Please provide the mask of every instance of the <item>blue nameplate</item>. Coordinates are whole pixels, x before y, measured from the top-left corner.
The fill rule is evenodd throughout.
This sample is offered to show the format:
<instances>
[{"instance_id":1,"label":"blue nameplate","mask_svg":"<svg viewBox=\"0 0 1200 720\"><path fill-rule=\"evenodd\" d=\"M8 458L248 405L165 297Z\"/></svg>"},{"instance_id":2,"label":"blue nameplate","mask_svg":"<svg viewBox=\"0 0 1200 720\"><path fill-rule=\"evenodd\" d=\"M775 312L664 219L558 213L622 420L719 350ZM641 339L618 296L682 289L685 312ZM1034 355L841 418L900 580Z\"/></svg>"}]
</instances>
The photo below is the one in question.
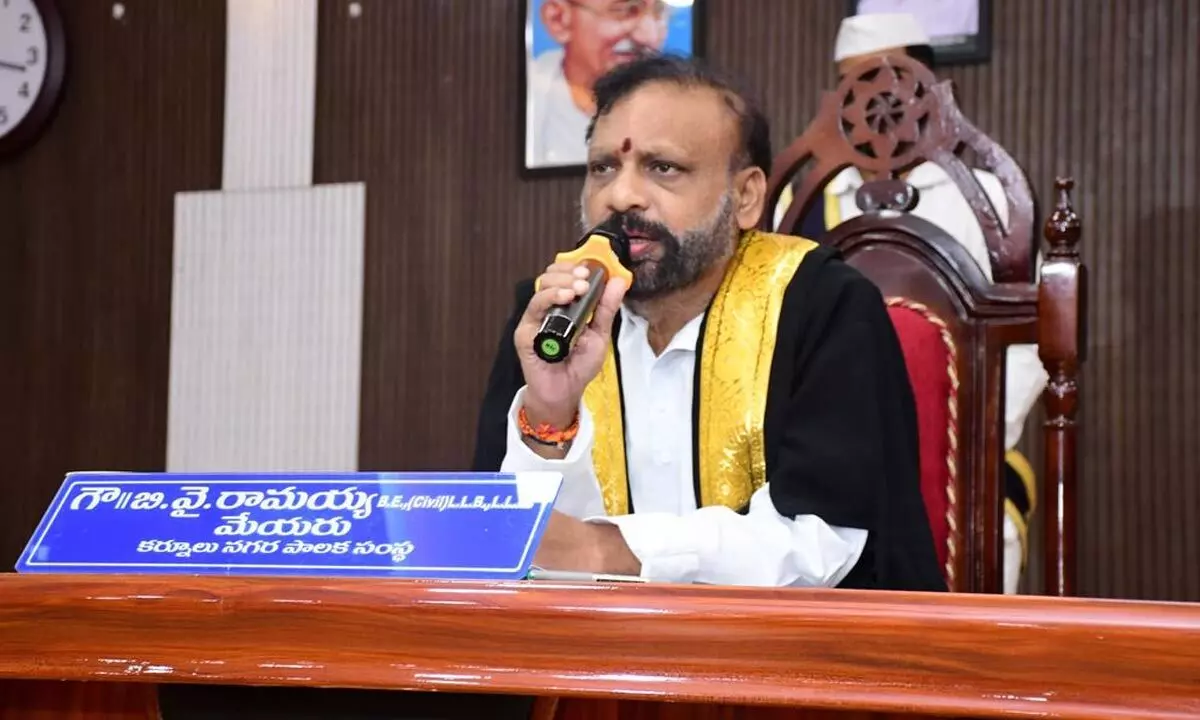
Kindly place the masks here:
<instances>
[{"instance_id":1,"label":"blue nameplate","mask_svg":"<svg viewBox=\"0 0 1200 720\"><path fill-rule=\"evenodd\" d=\"M364 576L452 579L521 579L526 577L562 481L559 473L476 474L404 473L175 474L69 473L16 565L18 572Z\"/></svg>"}]
</instances>

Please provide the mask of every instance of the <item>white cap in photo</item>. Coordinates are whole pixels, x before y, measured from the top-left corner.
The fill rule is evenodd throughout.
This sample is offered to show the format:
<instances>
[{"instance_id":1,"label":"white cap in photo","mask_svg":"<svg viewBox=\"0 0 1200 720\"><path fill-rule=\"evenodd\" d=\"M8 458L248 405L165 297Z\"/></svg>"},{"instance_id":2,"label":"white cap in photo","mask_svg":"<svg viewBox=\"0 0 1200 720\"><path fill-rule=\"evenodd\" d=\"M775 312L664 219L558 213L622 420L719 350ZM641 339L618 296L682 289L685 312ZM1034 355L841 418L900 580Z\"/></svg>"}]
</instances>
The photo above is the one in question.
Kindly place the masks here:
<instances>
[{"instance_id":1,"label":"white cap in photo","mask_svg":"<svg viewBox=\"0 0 1200 720\"><path fill-rule=\"evenodd\" d=\"M847 58L893 49L930 45L930 39L915 17L906 13L880 13L859 15L845 18L841 24L835 44L834 55L834 62L840 62Z\"/></svg>"}]
</instances>

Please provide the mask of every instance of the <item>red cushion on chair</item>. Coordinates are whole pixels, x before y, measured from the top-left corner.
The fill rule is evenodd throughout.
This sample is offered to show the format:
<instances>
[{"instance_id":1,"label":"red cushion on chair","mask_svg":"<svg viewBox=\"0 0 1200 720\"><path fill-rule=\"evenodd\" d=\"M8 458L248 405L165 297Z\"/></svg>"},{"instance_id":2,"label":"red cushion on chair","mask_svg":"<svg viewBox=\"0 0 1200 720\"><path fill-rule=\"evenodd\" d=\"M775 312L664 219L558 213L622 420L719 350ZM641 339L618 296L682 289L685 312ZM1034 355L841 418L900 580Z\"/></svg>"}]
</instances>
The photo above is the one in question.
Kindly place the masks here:
<instances>
[{"instance_id":1,"label":"red cushion on chair","mask_svg":"<svg viewBox=\"0 0 1200 720\"><path fill-rule=\"evenodd\" d=\"M947 562L950 550L950 521L948 516L956 483L951 474L956 461L951 453L952 417L951 409L957 400L952 339L944 335L940 320L922 305L895 298L888 300L889 313L898 334L915 398L918 423L921 476L921 487L938 553L939 562L950 581Z\"/></svg>"}]
</instances>

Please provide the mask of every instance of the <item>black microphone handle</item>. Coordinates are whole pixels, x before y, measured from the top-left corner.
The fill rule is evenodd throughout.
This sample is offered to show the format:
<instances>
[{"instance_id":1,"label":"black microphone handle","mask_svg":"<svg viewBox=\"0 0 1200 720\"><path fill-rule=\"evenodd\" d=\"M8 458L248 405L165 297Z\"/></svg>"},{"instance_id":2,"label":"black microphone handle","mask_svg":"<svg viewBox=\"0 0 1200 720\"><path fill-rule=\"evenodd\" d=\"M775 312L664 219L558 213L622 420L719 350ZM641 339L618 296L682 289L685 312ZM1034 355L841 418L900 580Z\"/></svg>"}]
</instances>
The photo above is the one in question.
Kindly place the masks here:
<instances>
[{"instance_id":1,"label":"black microphone handle","mask_svg":"<svg viewBox=\"0 0 1200 720\"><path fill-rule=\"evenodd\" d=\"M578 337L590 322L595 309L598 305L608 280L608 271L604 264L596 260L586 259L580 264L590 270L587 279L589 286L585 292L567 305L556 305L548 311L534 340L534 352L544 361L550 363L561 362L567 358Z\"/></svg>"}]
</instances>

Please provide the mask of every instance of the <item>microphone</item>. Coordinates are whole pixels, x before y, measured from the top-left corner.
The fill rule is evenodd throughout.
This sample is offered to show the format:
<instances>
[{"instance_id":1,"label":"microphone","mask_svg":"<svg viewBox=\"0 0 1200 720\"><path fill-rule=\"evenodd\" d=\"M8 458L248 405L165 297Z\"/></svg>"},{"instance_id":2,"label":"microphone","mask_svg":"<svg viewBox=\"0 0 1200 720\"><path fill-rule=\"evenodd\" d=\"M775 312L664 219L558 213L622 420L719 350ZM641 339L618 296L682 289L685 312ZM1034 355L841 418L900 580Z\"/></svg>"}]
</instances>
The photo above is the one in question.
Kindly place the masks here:
<instances>
[{"instance_id":1,"label":"microphone","mask_svg":"<svg viewBox=\"0 0 1200 720\"><path fill-rule=\"evenodd\" d=\"M567 305L556 305L548 311L534 340L535 353L546 363L558 363L566 359L583 329L589 325L608 280L613 277L624 279L628 288L633 280L629 239L617 222L610 221L591 230L583 236L572 251L559 253L555 259L559 262L573 262L588 267L589 273L587 279L589 286L586 292Z\"/></svg>"}]
</instances>

